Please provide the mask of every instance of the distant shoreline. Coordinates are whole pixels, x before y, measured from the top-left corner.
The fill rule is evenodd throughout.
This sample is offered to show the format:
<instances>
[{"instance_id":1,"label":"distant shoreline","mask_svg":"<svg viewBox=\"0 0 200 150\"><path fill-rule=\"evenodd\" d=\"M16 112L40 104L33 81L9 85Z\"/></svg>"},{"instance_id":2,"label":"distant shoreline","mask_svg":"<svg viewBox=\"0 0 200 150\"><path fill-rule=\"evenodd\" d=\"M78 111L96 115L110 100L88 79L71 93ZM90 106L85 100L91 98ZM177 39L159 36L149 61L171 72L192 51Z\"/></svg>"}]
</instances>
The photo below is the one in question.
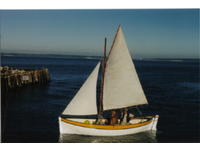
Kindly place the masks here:
<instances>
[{"instance_id":1,"label":"distant shoreline","mask_svg":"<svg viewBox=\"0 0 200 150\"><path fill-rule=\"evenodd\" d=\"M79 55L75 55L59 54L37 54L21 53L9 53L3 52L2 51L1 56L8 57L17 56L21 57L19 56L28 57L38 57L42 58L40 57L51 58L77 58L94 59L100 59L103 57L101 56L93 56ZM135 61L139 60L143 61L141 60L148 61L172 61L176 62L191 60L195 60L199 61L200 59L200 58L134 58Z\"/></svg>"}]
</instances>

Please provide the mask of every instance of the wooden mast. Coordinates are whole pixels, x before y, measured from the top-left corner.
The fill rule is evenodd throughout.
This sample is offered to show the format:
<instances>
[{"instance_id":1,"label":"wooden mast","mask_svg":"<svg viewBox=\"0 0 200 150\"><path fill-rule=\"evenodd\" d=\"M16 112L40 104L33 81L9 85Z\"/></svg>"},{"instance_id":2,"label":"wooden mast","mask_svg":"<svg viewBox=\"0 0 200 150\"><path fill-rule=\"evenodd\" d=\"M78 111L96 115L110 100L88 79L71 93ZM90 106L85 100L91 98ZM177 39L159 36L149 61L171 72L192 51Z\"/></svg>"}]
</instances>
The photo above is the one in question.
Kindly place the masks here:
<instances>
[{"instance_id":1,"label":"wooden mast","mask_svg":"<svg viewBox=\"0 0 200 150\"><path fill-rule=\"evenodd\" d=\"M102 74L101 85L100 94L99 109L98 116L98 120L102 118L103 118L103 93L104 85L105 71L107 58L106 57L106 52L107 38L105 38L104 50L104 54L101 67L102 67ZM122 25L119 25L117 31L117 33L115 35L114 40L113 40L111 48L109 53L108 56L108 58L112 50L114 43L116 39L117 34L118 33L121 26Z\"/></svg>"},{"instance_id":2,"label":"wooden mast","mask_svg":"<svg viewBox=\"0 0 200 150\"><path fill-rule=\"evenodd\" d=\"M105 72L106 62L106 48L107 40L105 37L104 50L104 54L102 62L102 67L101 65L102 69L102 77L101 84L100 95L100 99L99 103L100 102L99 104L100 108L99 106L99 111L98 116L99 114L99 119L102 118L103 118L103 95L104 81Z\"/></svg>"}]
</instances>

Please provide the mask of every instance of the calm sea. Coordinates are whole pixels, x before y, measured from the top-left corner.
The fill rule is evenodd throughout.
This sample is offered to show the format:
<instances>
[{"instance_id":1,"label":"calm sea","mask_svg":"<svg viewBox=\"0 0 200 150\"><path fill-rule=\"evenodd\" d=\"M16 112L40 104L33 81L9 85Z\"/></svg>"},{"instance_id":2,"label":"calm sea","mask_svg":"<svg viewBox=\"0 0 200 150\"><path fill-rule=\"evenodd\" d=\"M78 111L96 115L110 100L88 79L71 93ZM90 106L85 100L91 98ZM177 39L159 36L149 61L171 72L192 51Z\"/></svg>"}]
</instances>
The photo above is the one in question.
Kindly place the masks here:
<instances>
[{"instance_id":1,"label":"calm sea","mask_svg":"<svg viewBox=\"0 0 200 150\"><path fill-rule=\"evenodd\" d=\"M18 68L29 68L36 69L45 67L48 68L51 76L51 81L48 85L29 87L12 91L6 94L2 92L2 99L4 102L2 106L2 138L3 142L58 142L59 136L58 117L93 69L99 60L99 58L91 57L80 57L45 55L2 55L1 60L2 66L8 66ZM200 97L199 60L187 59L179 60L181 59L171 60L154 59L150 60L144 60L134 61L142 85L147 98L149 102L149 106L140 107L140 110L144 113L152 113L159 114L160 118L158 124L158 133L146 132L133 135L113 137L100 137L80 136L76 135L70 136L64 136L64 142L127 142L131 143L138 142L200 142ZM134 108L130 111L135 111Z\"/></svg>"}]
</instances>

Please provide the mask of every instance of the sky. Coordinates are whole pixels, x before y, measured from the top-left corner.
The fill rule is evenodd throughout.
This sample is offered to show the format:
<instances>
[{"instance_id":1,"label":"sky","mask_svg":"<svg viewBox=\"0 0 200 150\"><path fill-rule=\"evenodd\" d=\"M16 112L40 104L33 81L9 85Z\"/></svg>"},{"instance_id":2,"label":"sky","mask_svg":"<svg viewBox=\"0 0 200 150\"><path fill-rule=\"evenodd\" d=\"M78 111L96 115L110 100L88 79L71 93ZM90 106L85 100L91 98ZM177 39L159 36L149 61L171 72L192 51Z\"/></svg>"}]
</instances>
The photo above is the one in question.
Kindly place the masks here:
<instances>
[{"instance_id":1,"label":"sky","mask_svg":"<svg viewBox=\"0 0 200 150\"><path fill-rule=\"evenodd\" d=\"M44 54L58 54L99 56L103 56L104 38L107 37L108 43L108 50L110 49L115 33L119 24L121 24L129 49L133 57L138 58L199 58L199 9L144 9L120 10L114 9L116 10L0 10L0 23L1 45L1 51L4 52L23 53Z\"/></svg>"}]
</instances>

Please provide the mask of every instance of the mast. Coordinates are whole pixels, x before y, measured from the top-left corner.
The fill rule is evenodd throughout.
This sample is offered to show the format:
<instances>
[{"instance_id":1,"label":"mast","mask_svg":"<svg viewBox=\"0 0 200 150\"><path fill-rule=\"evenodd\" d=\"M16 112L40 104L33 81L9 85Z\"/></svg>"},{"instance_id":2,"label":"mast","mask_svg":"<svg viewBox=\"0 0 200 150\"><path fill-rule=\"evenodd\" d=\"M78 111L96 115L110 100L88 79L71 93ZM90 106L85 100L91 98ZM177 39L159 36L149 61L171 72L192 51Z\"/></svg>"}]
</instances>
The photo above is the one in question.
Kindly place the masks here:
<instances>
[{"instance_id":1,"label":"mast","mask_svg":"<svg viewBox=\"0 0 200 150\"><path fill-rule=\"evenodd\" d=\"M99 118L103 118L103 95L104 81L105 72L106 62L106 48L107 40L105 37L104 49L104 53L102 63L102 67L101 65L102 69L102 77L101 84L100 95L99 112L98 114Z\"/></svg>"},{"instance_id":2,"label":"mast","mask_svg":"<svg viewBox=\"0 0 200 150\"><path fill-rule=\"evenodd\" d=\"M104 84L105 76L106 62L107 64L106 51L107 39L105 36L104 45L104 50L103 59L101 65L102 63L101 67L102 71L101 83L100 96L99 106L98 119L104 118L103 117L103 98ZM111 48L109 52L108 56L108 58L110 54L114 44L116 37L120 27L122 26L120 25L119 24L117 31L117 33L116 33L113 41L112 44Z\"/></svg>"}]
</instances>

